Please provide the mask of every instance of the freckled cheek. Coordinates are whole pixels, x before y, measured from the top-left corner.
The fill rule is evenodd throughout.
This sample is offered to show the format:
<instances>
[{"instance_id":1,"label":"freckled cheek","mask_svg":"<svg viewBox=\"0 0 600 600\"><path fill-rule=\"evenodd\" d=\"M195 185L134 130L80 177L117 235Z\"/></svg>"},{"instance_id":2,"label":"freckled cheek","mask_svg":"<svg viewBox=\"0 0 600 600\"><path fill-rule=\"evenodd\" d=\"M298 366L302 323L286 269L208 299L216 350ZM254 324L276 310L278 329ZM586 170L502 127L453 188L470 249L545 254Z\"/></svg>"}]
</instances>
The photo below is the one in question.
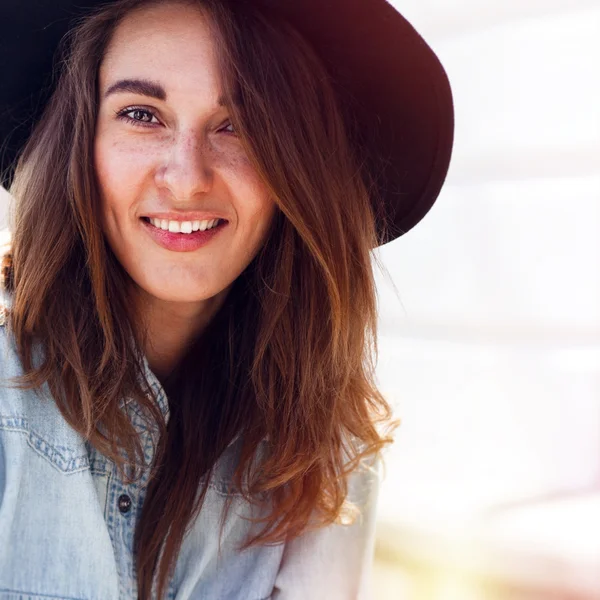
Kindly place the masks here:
<instances>
[{"instance_id":1,"label":"freckled cheek","mask_svg":"<svg viewBox=\"0 0 600 600\"><path fill-rule=\"evenodd\" d=\"M243 194L250 198L255 202L260 198L266 197L268 194L266 186L256 171L247 157L244 152L234 153L226 155L214 155L214 165L235 190L244 190ZM259 199L259 203L263 202Z\"/></svg>"},{"instance_id":2,"label":"freckled cheek","mask_svg":"<svg viewBox=\"0 0 600 600\"><path fill-rule=\"evenodd\" d=\"M257 235L262 235L262 230L266 229L276 209L275 203L272 199L267 188L252 168L247 168L242 171L238 170L228 178L232 186L234 201L234 208L238 216L240 224L244 223Z\"/></svg>"},{"instance_id":3,"label":"freckled cheek","mask_svg":"<svg viewBox=\"0 0 600 600\"><path fill-rule=\"evenodd\" d=\"M156 158L157 152L151 145L139 141L118 139L98 140L95 151L95 159L96 169L101 185L105 188L110 188L115 185L128 187L147 175Z\"/></svg>"}]
</instances>

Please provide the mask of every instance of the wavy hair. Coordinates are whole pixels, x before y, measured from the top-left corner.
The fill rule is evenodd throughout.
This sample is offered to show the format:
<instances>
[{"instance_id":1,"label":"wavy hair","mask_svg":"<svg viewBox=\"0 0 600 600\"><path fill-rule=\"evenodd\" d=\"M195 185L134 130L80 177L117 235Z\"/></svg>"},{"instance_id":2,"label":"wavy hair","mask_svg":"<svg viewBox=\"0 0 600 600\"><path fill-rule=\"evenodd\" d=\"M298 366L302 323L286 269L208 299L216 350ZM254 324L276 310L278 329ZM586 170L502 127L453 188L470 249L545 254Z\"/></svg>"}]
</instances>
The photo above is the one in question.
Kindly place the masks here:
<instances>
[{"instance_id":1,"label":"wavy hair","mask_svg":"<svg viewBox=\"0 0 600 600\"><path fill-rule=\"evenodd\" d=\"M391 433L399 423L375 383L377 299L371 250L377 245L375 219L377 192L354 137L351 113L335 92L330 73L305 39L283 18L252 3L223 0L187 0L206 14L215 39L225 99L246 152L279 206L271 233L260 252L235 282L223 306L164 383L171 411L167 426L143 371L144 330L125 293L130 279L107 244L100 227L99 196L92 157L97 105L97 73L108 42L124 14L151 5L153 0L121 0L99 8L77 22L61 42L55 91L19 157L10 191L15 200L11 246L3 261L3 283L13 296L7 319L25 373L15 383L21 389L37 388L46 383L66 422L116 465L128 484L139 478L139 472L126 473L127 466L153 469L135 538L138 593L143 600L150 598L154 577L158 578L158 597L162 597L188 526L200 511L216 461L238 434L243 442L232 482L252 504L269 495L273 509L259 534L249 538L239 550L258 544L283 542L310 529L341 521L347 507L347 476L393 441ZM118 402L124 397L133 398L159 432L153 464L146 466L139 435ZM269 447L258 469L252 468L256 450L266 437ZM43 344L44 361L36 367L31 357L35 342Z\"/></svg>"}]
</instances>

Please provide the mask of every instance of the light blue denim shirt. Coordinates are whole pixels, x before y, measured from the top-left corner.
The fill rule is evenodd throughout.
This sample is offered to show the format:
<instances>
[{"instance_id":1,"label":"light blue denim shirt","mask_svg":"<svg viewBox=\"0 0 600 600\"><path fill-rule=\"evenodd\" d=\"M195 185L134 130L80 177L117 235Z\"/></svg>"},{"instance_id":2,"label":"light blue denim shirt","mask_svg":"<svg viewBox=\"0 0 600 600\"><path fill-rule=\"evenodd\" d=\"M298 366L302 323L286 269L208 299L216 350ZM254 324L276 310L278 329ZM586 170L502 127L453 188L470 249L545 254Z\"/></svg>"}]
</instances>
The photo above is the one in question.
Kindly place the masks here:
<instances>
[{"instance_id":1,"label":"light blue denim shirt","mask_svg":"<svg viewBox=\"0 0 600 600\"><path fill-rule=\"evenodd\" d=\"M121 480L114 465L92 447L64 421L45 385L41 391L20 391L2 384L3 379L23 374L14 343L5 326L0 326L0 600L132 600L138 598L132 551L134 531L145 496L147 477L129 486ZM376 502L381 471L379 461L369 470L354 473L349 481L350 499L358 505L363 515L352 525L331 525L278 545L254 547L240 553L234 547L246 537L251 525L243 516L259 517L258 510L236 495L225 527L220 557L218 547L221 510L229 489L228 482L236 464L239 441L234 440L219 459L201 511L184 540L168 590L168 599L247 600L371 600L370 583L374 543ZM152 439L131 403L122 402L142 436L148 462L152 457ZM157 393L160 408L168 420L169 408L164 391L145 361L146 375Z\"/></svg>"}]
</instances>

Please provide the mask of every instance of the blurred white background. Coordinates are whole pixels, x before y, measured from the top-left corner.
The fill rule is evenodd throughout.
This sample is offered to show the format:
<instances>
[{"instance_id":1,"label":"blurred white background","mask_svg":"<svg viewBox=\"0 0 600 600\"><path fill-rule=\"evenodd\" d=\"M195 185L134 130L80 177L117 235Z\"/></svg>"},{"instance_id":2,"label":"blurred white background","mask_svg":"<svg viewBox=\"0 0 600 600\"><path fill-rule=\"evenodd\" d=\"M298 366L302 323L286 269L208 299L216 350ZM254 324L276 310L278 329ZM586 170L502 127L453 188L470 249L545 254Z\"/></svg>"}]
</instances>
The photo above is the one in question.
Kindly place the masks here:
<instances>
[{"instance_id":1,"label":"blurred white background","mask_svg":"<svg viewBox=\"0 0 600 600\"><path fill-rule=\"evenodd\" d=\"M432 210L415 229L380 250L396 289L381 274L378 279L381 305L379 380L402 422L387 456L387 469L380 496L376 576L378 599L555 598L600 598L600 76L600 0L395 0L392 4L409 19L439 55L452 83L456 112L455 150L446 186ZM475 579L493 582L489 589Z\"/></svg>"}]
</instances>

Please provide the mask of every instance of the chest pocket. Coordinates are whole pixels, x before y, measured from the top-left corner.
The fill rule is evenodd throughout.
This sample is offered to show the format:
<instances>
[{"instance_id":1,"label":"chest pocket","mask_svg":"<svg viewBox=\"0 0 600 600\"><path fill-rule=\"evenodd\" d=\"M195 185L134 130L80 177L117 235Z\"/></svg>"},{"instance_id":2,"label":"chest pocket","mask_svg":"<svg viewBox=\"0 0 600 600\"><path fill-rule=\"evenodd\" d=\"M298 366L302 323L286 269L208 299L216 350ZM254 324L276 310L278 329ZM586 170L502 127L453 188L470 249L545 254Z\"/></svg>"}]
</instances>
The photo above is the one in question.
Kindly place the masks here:
<instances>
[{"instance_id":1,"label":"chest pocket","mask_svg":"<svg viewBox=\"0 0 600 600\"><path fill-rule=\"evenodd\" d=\"M86 447L81 436L67 424L51 398L28 391L17 391L20 397L20 401L12 412L4 407L6 403L2 403L3 412L0 416L0 429L13 432L24 437L29 447L38 455L49 463L57 470L66 474L83 470L89 469L89 460Z\"/></svg>"}]
</instances>

